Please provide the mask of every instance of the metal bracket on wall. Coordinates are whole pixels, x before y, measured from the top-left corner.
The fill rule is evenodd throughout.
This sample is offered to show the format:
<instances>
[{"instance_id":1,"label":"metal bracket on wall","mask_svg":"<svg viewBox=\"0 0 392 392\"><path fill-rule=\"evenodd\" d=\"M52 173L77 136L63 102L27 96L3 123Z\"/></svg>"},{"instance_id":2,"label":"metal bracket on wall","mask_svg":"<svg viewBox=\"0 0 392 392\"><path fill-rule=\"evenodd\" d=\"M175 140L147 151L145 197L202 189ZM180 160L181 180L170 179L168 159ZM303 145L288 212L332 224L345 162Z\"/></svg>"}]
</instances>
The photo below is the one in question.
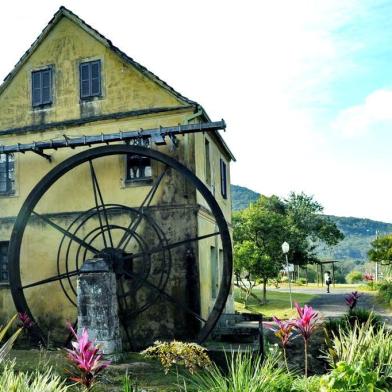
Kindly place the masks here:
<instances>
[{"instance_id":1,"label":"metal bracket on wall","mask_svg":"<svg viewBox=\"0 0 392 392\"><path fill-rule=\"evenodd\" d=\"M176 136L192 133L207 132L214 132L226 128L226 124L224 120L216 122L208 122L196 124L189 124L170 127L162 127L151 129L131 131L124 131L113 133L101 134L86 136L86 135L74 137L70 137L64 134L62 138L23 144L19 143L15 145L0 145L0 154L23 153L31 151L51 161L51 156L43 152L44 150L51 149L57 150L59 148L73 148L105 143L107 144L119 142L131 143L144 145L153 143L156 145L162 145L166 144L166 136L170 140L172 147L177 145Z\"/></svg>"}]
</instances>

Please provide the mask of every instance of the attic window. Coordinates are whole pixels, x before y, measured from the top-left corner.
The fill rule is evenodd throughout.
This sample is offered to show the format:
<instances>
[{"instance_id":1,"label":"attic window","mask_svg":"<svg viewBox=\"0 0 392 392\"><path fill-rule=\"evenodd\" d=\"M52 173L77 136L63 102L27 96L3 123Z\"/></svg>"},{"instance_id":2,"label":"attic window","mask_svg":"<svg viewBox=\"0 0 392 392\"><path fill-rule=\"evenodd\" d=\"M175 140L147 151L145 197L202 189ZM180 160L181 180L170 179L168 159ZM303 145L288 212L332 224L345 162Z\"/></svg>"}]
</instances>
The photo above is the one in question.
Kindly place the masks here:
<instances>
[{"instance_id":1,"label":"attic window","mask_svg":"<svg viewBox=\"0 0 392 392\"><path fill-rule=\"evenodd\" d=\"M80 95L81 99L87 99L101 96L101 60L92 61L86 62L80 64Z\"/></svg>"},{"instance_id":2,"label":"attic window","mask_svg":"<svg viewBox=\"0 0 392 392\"><path fill-rule=\"evenodd\" d=\"M40 107L52 104L52 69L50 68L36 71L32 71L32 107Z\"/></svg>"}]
</instances>

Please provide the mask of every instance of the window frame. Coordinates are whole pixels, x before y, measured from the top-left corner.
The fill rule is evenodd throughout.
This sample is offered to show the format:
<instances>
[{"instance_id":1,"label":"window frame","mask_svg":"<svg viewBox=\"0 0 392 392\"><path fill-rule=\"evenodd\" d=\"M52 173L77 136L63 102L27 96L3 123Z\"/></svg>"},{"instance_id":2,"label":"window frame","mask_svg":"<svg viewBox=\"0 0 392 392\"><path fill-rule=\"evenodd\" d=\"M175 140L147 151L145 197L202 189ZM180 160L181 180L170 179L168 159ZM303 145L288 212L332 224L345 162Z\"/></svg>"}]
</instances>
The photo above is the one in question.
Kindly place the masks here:
<instances>
[{"instance_id":1,"label":"window frame","mask_svg":"<svg viewBox=\"0 0 392 392\"><path fill-rule=\"evenodd\" d=\"M206 138L205 137L204 143L205 163L205 181L207 185L211 186L212 184L212 177L211 158L211 150L210 141Z\"/></svg>"},{"instance_id":2,"label":"window frame","mask_svg":"<svg viewBox=\"0 0 392 392\"><path fill-rule=\"evenodd\" d=\"M6 249L6 254L5 252L6 257L5 258L6 263L3 263L7 266L5 270L5 271L3 269L3 264L1 254L0 252L0 286L8 286L9 284L9 272L8 259L8 255L9 241L0 241L0 249L3 247L7 248ZM7 279L3 279L3 274L4 272L7 274Z\"/></svg>"},{"instance_id":3,"label":"window frame","mask_svg":"<svg viewBox=\"0 0 392 392\"><path fill-rule=\"evenodd\" d=\"M13 155L13 154L0 154L0 159L2 155L4 155L6 159L5 162L5 168L4 172L6 177L5 180L6 188L7 189L3 190L0 189L0 197L3 196L7 196L14 195L15 193L15 185L16 181L15 170L15 159ZM12 158L12 167L10 164ZM10 176L10 173L13 173L13 176ZM0 169L1 167L1 162L0 164ZM1 174L1 169L0 172Z\"/></svg>"},{"instance_id":4,"label":"window frame","mask_svg":"<svg viewBox=\"0 0 392 392\"><path fill-rule=\"evenodd\" d=\"M33 109L39 109L51 106L53 105L54 98L53 89L53 66L46 66L45 68L37 69L31 71L31 104ZM44 101L43 96L43 91L45 87L43 85L43 79L42 75L47 72L49 76L49 99L46 101ZM40 75L39 92L40 90L40 99L38 103L35 102L34 97L34 92L37 88L35 87L34 78L35 75Z\"/></svg>"},{"instance_id":5,"label":"window frame","mask_svg":"<svg viewBox=\"0 0 392 392\"><path fill-rule=\"evenodd\" d=\"M153 179L152 170L152 162L150 158L133 154L126 154L125 157L125 184L150 183L151 183ZM139 157L143 160L144 159L149 161L149 165L145 165L144 168L146 167L150 167L151 172L150 176L139 177L137 178L133 178L129 176L130 172L131 165L130 164L132 157L136 157L135 156ZM140 164L139 167L141 166Z\"/></svg>"},{"instance_id":6,"label":"window frame","mask_svg":"<svg viewBox=\"0 0 392 392\"><path fill-rule=\"evenodd\" d=\"M93 60L81 61L79 64L79 96L81 101L89 101L93 100L97 98L102 98L103 94L102 83L102 63L101 59L95 59ZM98 64L98 77L97 79L99 84L99 88L97 93L93 93L92 90L93 81L92 72L92 67L94 64ZM89 74L87 79L82 79L82 68L87 66ZM85 80L88 82L88 86L89 94L85 95L83 92L83 83Z\"/></svg>"},{"instance_id":7,"label":"window frame","mask_svg":"<svg viewBox=\"0 0 392 392\"><path fill-rule=\"evenodd\" d=\"M224 199L227 199L227 164L221 157L220 159L220 176L221 190L221 194Z\"/></svg>"}]
</instances>

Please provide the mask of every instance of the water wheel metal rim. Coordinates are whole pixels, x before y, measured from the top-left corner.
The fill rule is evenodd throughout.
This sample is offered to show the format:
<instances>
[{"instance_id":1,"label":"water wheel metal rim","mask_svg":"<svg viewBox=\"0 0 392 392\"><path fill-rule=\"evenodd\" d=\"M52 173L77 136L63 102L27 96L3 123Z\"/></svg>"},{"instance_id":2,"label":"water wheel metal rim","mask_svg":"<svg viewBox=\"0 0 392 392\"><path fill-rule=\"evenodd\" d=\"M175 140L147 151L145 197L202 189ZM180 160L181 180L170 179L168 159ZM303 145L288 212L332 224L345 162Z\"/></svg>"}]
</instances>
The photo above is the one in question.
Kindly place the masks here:
<instances>
[{"instance_id":1,"label":"water wheel metal rim","mask_svg":"<svg viewBox=\"0 0 392 392\"><path fill-rule=\"evenodd\" d=\"M212 331L224 309L231 289L233 267L232 262L232 245L230 233L225 217L218 203L210 191L196 175L177 160L163 153L145 147L121 144L122 145L111 145L89 149L72 156L60 163L41 179L26 198L16 219L9 244L9 271L11 294L18 312L25 312L34 322L34 318L30 310L22 288L20 265L20 251L25 229L29 219L40 199L55 182L69 171L81 164L102 157L123 154L129 154L142 155L162 163L178 172L190 182L201 195L207 203L218 227L218 233L221 239L223 252L222 274L218 294L214 305L198 334L196 341L200 343L204 342ZM31 332L45 342L44 335L36 322Z\"/></svg>"}]
</instances>

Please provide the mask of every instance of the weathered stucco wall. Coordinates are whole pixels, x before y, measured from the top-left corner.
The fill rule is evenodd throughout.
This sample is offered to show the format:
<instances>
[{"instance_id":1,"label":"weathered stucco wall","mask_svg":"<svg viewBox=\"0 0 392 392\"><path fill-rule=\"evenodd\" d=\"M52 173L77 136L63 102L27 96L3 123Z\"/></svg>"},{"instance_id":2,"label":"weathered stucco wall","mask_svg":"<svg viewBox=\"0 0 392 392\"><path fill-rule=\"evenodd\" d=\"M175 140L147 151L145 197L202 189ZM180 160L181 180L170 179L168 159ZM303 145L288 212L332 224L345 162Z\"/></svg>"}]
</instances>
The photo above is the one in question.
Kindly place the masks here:
<instances>
[{"instance_id":1,"label":"weathered stucco wall","mask_svg":"<svg viewBox=\"0 0 392 392\"><path fill-rule=\"evenodd\" d=\"M176 125L200 120L192 118L195 109L132 67L85 30L64 16L12 79L0 91L0 144L16 144L61 137L65 134L70 137ZM208 211L201 212L199 204L206 207L198 194L182 177L169 172L158 191L149 213L158 222L170 241L177 241L213 232L215 225ZM211 293L211 246L216 247L218 255L222 245L214 238L173 250L171 278L166 287L167 292L183 300L197 312L201 306L202 315L206 315L213 304ZM9 241L14 220L27 196L42 177L60 162L83 149L50 151L52 163L32 153L16 154L16 193L11 196L0 196L0 241ZM72 213L92 208L94 204L89 166L85 164L57 182L35 209L42 214L65 213L51 218L62 227L67 227L75 217ZM21 251L21 276L25 284L57 274L56 258L62 235L37 219L31 219L26 231ZM219 161L222 157L228 164L228 158L218 146L213 135L198 134L179 137L179 147L173 152L169 146L159 147L159 150L173 157L195 172L198 177L205 181L204 139L209 138L211 147L211 167L214 193L229 223L231 210L229 163L227 167L228 198L223 200L220 193ZM138 318L132 326L132 332L137 341L151 341L157 336L187 336L195 329L194 321L168 302L157 302ZM94 164L105 202L138 207L150 188L149 184L126 184L125 179L125 156L98 159ZM46 325L54 335L64 333L63 322L75 318L75 309L65 300L60 284L56 282L32 289L27 294L29 304L40 323ZM88 102L81 102L79 96L79 62L101 58L103 96ZM48 66L53 66L54 100L50 107L40 110L31 108L31 71ZM75 125L69 123L50 125L54 123L113 113L152 108L172 108L172 112L167 112L102 120ZM8 287L0 286L0 317L9 317L14 311ZM162 165L153 163L152 170L154 179L162 172ZM141 233L148 241L154 241L148 228L141 227ZM37 125L47 126L38 131L30 131ZM141 291L136 296L144 297L149 294ZM13 133L8 130L27 127ZM167 207L154 210L154 206Z\"/></svg>"}]
</instances>

